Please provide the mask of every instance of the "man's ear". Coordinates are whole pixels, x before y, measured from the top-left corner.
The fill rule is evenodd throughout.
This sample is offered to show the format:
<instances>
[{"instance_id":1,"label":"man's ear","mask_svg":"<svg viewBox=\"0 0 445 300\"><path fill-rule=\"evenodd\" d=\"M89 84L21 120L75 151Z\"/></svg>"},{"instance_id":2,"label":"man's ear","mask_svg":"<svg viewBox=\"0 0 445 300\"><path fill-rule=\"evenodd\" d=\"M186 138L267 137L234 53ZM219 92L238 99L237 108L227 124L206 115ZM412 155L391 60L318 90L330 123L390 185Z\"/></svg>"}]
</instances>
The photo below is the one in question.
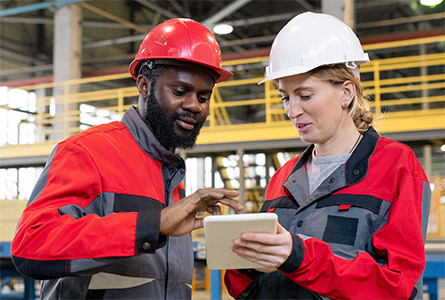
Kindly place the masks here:
<instances>
[{"instance_id":1,"label":"man's ear","mask_svg":"<svg viewBox=\"0 0 445 300\"><path fill-rule=\"evenodd\" d=\"M137 80L137 86L139 93L143 98L144 99L147 97L150 91L150 79L148 79L145 75L139 74Z\"/></svg>"},{"instance_id":2,"label":"man's ear","mask_svg":"<svg viewBox=\"0 0 445 300\"><path fill-rule=\"evenodd\" d=\"M351 81L347 80L342 84L343 97L342 102L344 106L348 107L354 99L356 95L356 88L354 84Z\"/></svg>"}]
</instances>

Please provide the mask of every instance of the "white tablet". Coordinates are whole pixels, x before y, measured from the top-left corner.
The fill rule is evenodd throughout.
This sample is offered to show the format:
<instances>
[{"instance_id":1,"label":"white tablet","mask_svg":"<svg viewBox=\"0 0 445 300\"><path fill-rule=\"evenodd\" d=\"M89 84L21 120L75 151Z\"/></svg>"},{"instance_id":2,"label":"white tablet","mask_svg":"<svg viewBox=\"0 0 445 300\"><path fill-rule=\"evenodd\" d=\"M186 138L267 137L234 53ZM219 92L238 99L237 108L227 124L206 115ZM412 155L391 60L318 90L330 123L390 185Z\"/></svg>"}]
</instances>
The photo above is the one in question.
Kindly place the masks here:
<instances>
[{"instance_id":1,"label":"white tablet","mask_svg":"<svg viewBox=\"0 0 445 300\"><path fill-rule=\"evenodd\" d=\"M277 223L277 215L274 213L252 213L248 214L220 215L210 216L204 217L204 229L206 245L206 253L207 265L209 269L242 269L263 267L238 256L232 252L233 240L239 237L243 232L257 232L276 233Z\"/></svg>"}]
</instances>

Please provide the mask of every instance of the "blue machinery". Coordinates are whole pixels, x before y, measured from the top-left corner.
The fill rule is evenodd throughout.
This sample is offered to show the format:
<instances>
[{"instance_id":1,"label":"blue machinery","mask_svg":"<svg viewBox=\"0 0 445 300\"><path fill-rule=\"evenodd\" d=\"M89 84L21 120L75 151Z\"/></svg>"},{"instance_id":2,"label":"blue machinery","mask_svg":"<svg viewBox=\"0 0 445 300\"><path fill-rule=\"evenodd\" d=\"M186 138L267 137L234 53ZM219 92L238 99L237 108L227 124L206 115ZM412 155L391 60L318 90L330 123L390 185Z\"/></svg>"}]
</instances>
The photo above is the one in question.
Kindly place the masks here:
<instances>
[{"instance_id":1,"label":"blue machinery","mask_svg":"<svg viewBox=\"0 0 445 300\"><path fill-rule=\"evenodd\" d=\"M426 286L431 300L435 300L439 299L439 285L438 280L440 279L445 280L445 248L444 251L436 253L427 253L426 258L426 266L424 274L424 286ZM16 270L11 262L10 243L8 242L0 242L0 263L1 289L10 282L11 279L15 277L22 277ZM0 299L30 299L28 300L39 298L35 295L34 280L26 277L24 279L24 293L0 293ZM213 270L210 273L210 299L215 300L221 300L221 271ZM445 295L440 294L442 300ZM440 289L441 294L445 291L441 290Z\"/></svg>"},{"instance_id":2,"label":"blue machinery","mask_svg":"<svg viewBox=\"0 0 445 300\"><path fill-rule=\"evenodd\" d=\"M445 248L444 252L436 253L426 253L426 265L424 273L424 286L428 286L428 292L430 295L430 300L439 299L439 288L438 283L439 279L445 280ZM442 285L441 290L441 300L445 297L444 287Z\"/></svg>"},{"instance_id":3,"label":"blue machinery","mask_svg":"<svg viewBox=\"0 0 445 300\"><path fill-rule=\"evenodd\" d=\"M30 278L24 277L18 272L13 265L11 259L10 246L10 242L0 242L0 271L1 283L0 292L5 286L10 284L12 278L19 277L23 277L24 279L24 293L0 293L0 299L36 299L35 295L34 280Z\"/></svg>"}]
</instances>

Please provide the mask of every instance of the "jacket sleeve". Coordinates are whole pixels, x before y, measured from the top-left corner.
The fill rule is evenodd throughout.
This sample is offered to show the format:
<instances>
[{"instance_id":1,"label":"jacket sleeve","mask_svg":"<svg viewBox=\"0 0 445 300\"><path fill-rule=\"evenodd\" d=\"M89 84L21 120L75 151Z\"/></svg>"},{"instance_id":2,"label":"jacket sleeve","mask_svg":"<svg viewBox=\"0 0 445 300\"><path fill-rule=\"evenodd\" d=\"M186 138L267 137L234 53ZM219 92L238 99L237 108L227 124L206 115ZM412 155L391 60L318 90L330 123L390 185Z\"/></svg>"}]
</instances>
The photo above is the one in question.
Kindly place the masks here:
<instances>
[{"instance_id":1,"label":"jacket sleeve","mask_svg":"<svg viewBox=\"0 0 445 300\"><path fill-rule=\"evenodd\" d=\"M35 187L28 203L18 223L16 234L11 244L11 252L13 261L18 270L25 275L39 279L47 279L92 272L114 262L118 259L145 253L152 253L164 244L159 237L159 229L160 209L155 209L138 212L125 212L102 214L94 213L104 208L87 209L94 201L102 196L101 176L88 152L77 144L64 141L57 146L53 151L42 174Z\"/></svg>"},{"instance_id":2,"label":"jacket sleeve","mask_svg":"<svg viewBox=\"0 0 445 300\"><path fill-rule=\"evenodd\" d=\"M377 257L372 256L367 252L363 251L350 260L335 255L327 243L317 238L294 236L293 251L288 259L279 269L290 279L302 286L329 298L340 299L407 299L415 296L416 291L414 287L425 267L425 258L424 241L429 210L430 194L429 185L419 163L419 167L412 168L410 172L403 170L399 172L398 181L398 193L389 210L387 222L373 235L371 243Z\"/></svg>"},{"instance_id":3,"label":"jacket sleeve","mask_svg":"<svg viewBox=\"0 0 445 300\"><path fill-rule=\"evenodd\" d=\"M255 299L257 296L257 279L260 273L253 269L242 269L238 270L226 270L224 277L224 282L229 294L233 297L237 299Z\"/></svg>"}]
</instances>

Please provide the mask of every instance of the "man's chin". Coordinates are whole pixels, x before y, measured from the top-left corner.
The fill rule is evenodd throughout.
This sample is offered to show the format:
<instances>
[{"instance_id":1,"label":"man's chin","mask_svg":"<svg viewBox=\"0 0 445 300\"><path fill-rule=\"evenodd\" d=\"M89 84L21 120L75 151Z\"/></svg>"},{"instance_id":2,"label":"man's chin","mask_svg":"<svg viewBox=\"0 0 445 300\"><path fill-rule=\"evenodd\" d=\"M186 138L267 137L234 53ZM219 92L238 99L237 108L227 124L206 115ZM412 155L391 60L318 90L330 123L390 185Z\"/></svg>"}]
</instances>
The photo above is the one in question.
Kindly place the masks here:
<instances>
[{"instance_id":1,"label":"man's chin","mask_svg":"<svg viewBox=\"0 0 445 300\"><path fill-rule=\"evenodd\" d=\"M185 133L183 132L179 134L177 133L176 132L176 136L174 144L176 145L176 148L187 149L191 149L195 147L196 143L197 136L194 135L193 132L189 131L191 132Z\"/></svg>"}]
</instances>

